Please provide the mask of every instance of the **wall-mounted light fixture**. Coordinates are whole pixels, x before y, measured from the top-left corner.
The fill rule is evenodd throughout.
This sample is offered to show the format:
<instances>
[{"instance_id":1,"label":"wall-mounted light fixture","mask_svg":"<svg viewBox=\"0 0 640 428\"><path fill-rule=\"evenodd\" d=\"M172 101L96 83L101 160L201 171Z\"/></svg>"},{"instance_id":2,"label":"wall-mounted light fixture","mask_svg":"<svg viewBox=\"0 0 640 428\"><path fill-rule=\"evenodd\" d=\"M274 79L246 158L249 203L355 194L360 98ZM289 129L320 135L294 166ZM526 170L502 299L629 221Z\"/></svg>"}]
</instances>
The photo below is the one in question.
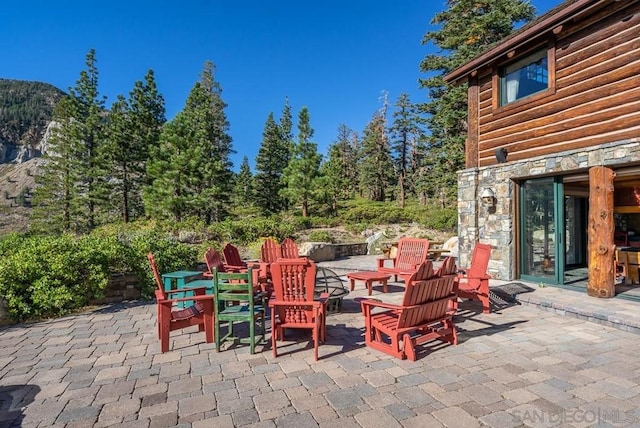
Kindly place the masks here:
<instances>
[{"instance_id":1,"label":"wall-mounted light fixture","mask_svg":"<svg viewBox=\"0 0 640 428\"><path fill-rule=\"evenodd\" d=\"M507 160L508 152L506 148L502 147L501 148L497 148L495 151L495 156L498 163L503 163L507 162Z\"/></svg>"},{"instance_id":2,"label":"wall-mounted light fixture","mask_svg":"<svg viewBox=\"0 0 640 428\"><path fill-rule=\"evenodd\" d=\"M494 206L495 204L495 195L492 189L490 188L484 188L480 196L482 201L483 205L488 206Z\"/></svg>"}]
</instances>

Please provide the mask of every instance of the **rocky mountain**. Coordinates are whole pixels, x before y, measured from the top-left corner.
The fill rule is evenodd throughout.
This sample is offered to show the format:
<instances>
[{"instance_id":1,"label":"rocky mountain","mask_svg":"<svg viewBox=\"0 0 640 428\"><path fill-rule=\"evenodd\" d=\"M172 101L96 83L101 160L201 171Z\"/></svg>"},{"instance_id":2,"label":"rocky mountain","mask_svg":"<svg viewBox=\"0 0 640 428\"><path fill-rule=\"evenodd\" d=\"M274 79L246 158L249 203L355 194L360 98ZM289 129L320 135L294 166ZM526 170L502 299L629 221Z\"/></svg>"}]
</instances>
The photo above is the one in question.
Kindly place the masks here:
<instances>
[{"instance_id":1,"label":"rocky mountain","mask_svg":"<svg viewBox=\"0 0 640 428\"><path fill-rule=\"evenodd\" d=\"M7 163L22 163L41 155L41 143L52 117L54 108L58 101L64 96L64 92L52 85L46 83L4 79L0 79L0 164Z\"/></svg>"},{"instance_id":2,"label":"rocky mountain","mask_svg":"<svg viewBox=\"0 0 640 428\"><path fill-rule=\"evenodd\" d=\"M55 105L66 94L57 88L47 83L0 79L0 235L12 231L23 231L27 229L31 194L35 185L34 177L39 167L40 157L44 149Z\"/></svg>"}]
</instances>

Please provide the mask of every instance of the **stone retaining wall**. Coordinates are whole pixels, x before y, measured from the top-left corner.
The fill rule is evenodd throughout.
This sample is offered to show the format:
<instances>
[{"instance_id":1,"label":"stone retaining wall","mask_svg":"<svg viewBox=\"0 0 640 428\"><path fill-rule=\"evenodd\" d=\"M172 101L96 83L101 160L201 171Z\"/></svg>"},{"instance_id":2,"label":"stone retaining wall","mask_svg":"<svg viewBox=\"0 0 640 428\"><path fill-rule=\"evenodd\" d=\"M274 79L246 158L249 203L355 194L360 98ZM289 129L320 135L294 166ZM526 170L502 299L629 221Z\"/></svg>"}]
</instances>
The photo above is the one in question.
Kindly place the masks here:
<instances>
[{"instance_id":1,"label":"stone retaining wall","mask_svg":"<svg viewBox=\"0 0 640 428\"><path fill-rule=\"evenodd\" d=\"M561 175L569 173L587 172L590 167L596 166L623 167L632 162L640 162L640 139L635 138L629 140L597 146L587 149L567 151L553 155L537 157L522 161L516 161L485 167L464 170L458 172L458 185L459 265L463 267L469 266L471 253L477 241L492 245L492 252L488 272L494 279L513 280L515 275L515 232L517 228L513 221L515 211L514 196L516 180L540 176ZM495 206L486 206L481 202L480 195L485 188L491 188L495 195Z\"/></svg>"}]
</instances>

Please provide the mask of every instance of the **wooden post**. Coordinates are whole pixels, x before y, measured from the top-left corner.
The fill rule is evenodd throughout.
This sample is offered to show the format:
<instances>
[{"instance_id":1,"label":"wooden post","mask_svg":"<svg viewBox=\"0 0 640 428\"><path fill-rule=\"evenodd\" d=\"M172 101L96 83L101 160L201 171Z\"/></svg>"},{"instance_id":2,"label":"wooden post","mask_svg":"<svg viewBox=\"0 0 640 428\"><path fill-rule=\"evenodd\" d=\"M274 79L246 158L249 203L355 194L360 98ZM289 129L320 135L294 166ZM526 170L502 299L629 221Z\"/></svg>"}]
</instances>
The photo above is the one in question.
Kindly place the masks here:
<instances>
[{"instance_id":1,"label":"wooden post","mask_svg":"<svg viewBox=\"0 0 640 428\"><path fill-rule=\"evenodd\" d=\"M614 220L613 216L614 206L614 185L615 171L605 167L592 167L589 171L589 184L590 188L589 201L588 236L588 249L589 257L588 272L589 276L587 290L589 296L604 298L615 297L615 272L614 265L615 245L613 240L614 232Z\"/></svg>"}]
</instances>

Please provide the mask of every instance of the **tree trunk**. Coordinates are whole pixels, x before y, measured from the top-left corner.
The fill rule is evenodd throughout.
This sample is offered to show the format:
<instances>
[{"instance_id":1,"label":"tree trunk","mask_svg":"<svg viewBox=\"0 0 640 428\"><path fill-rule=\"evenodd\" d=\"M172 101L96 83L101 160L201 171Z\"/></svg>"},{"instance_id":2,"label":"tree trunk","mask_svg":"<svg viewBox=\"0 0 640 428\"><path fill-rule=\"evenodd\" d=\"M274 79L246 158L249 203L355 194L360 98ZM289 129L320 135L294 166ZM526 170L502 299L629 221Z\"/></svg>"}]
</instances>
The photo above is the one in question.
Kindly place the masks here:
<instances>
[{"instance_id":1,"label":"tree trunk","mask_svg":"<svg viewBox=\"0 0 640 428\"><path fill-rule=\"evenodd\" d=\"M614 204L614 182L615 174L611 169L603 167L592 167L589 171L589 186L590 184L588 231L589 275L587 290L589 296L605 298L615 297L615 278L614 261L615 247L613 239L614 233L614 220L613 216Z\"/></svg>"}]
</instances>

